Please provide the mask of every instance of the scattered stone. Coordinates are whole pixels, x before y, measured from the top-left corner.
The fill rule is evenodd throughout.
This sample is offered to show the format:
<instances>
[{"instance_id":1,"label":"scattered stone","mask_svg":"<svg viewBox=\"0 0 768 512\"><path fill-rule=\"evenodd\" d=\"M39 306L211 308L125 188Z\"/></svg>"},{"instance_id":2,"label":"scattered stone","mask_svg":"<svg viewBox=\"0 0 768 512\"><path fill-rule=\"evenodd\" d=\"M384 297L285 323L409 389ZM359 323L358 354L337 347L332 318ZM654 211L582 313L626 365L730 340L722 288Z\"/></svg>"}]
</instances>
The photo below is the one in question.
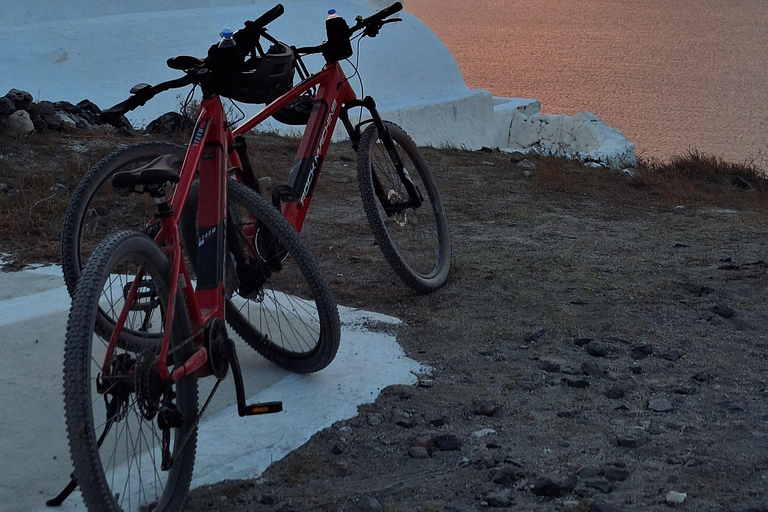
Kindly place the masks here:
<instances>
[{"instance_id":1,"label":"scattered stone","mask_svg":"<svg viewBox=\"0 0 768 512\"><path fill-rule=\"evenodd\" d=\"M66 186L62 184L58 183L55 183L50 189L51 193L56 196L63 196L67 194L68 190Z\"/></svg>"},{"instance_id":2,"label":"scattered stone","mask_svg":"<svg viewBox=\"0 0 768 512\"><path fill-rule=\"evenodd\" d=\"M674 362L678 361L682 354L678 349L673 349L662 353L658 355L658 357L665 360Z\"/></svg>"},{"instance_id":3,"label":"scattered stone","mask_svg":"<svg viewBox=\"0 0 768 512\"><path fill-rule=\"evenodd\" d=\"M675 491L669 491L666 495L665 499L668 504L675 505L683 504L687 497L687 493L682 493Z\"/></svg>"},{"instance_id":4,"label":"scattered stone","mask_svg":"<svg viewBox=\"0 0 768 512\"><path fill-rule=\"evenodd\" d=\"M411 415L403 411L399 411L394 414L393 421L396 425L409 429L412 428L417 424L415 418Z\"/></svg>"},{"instance_id":5,"label":"scattered stone","mask_svg":"<svg viewBox=\"0 0 768 512\"><path fill-rule=\"evenodd\" d=\"M723 304L718 304L709 309L717 315L727 319L731 318L735 315L735 311L727 305Z\"/></svg>"},{"instance_id":6,"label":"scattered stone","mask_svg":"<svg viewBox=\"0 0 768 512\"><path fill-rule=\"evenodd\" d=\"M488 505L490 507L503 508L512 506L511 489L504 489L497 492L491 492L486 495L484 500Z\"/></svg>"},{"instance_id":7,"label":"scattered stone","mask_svg":"<svg viewBox=\"0 0 768 512\"><path fill-rule=\"evenodd\" d=\"M682 457L674 455L672 455L667 458L666 462L671 465L681 465L685 463L685 461Z\"/></svg>"},{"instance_id":8,"label":"scattered stone","mask_svg":"<svg viewBox=\"0 0 768 512\"><path fill-rule=\"evenodd\" d=\"M431 453L436 447L435 440L431 436L427 435L423 435L415 438L411 445L414 446L419 446L424 448Z\"/></svg>"},{"instance_id":9,"label":"scattered stone","mask_svg":"<svg viewBox=\"0 0 768 512\"><path fill-rule=\"evenodd\" d=\"M547 332L544 328L540 330L532 333L527 333L523 338L523 342L528 343L532 343L538 341L546 336Z\"/></svg>"},{"instance_id":10,"label":"scattered stone","mask_svg":"<svg viewBox=\"0 0 768 512\"><path fill-rule=\"evenodd\" d=\"M523 472L516 468L510 467L503 467L494 472L492 479L493 483L504 486L510 486L525 476Z\"/></svg>"},{"instance_id":11,"label":"scattered stone","mask_svg":"<svg viewBox=\"0 0 768 512\"><path fill-rule=\"evenodd\" d=\"M428 450L422 446L411 446L408 450L408 454L410 458L417 459L426 459L430 457Z\"/></svg>"},{"instance_id":12,"label":"scattered stone","mask_svg":"<svg viewBox=\"0 0 768 512\"><path fill-rule=\"evenodd\" d=\"M680 385L672 389L674 394L683 395L692 395L696 393L697 389L694 385Z\"/></svg>"},{"instance_id":13,"label":"scattered stone","mask_svg":"<svg viewBox=\"0 0 768 512\"><path fill-rule=\"evenodd\" d=\"M6 97L2 97L0 100L0 116L6 116L12 114L16 109L14 102L10 98Z\"/></svg>"},{"instance_id":14,"label":"scattered stone","mask_svg":"<svg viewBox=\"0 0 768 512\"><path fill-rule=\"evenodd\" d=\"M603 474L606 479L610 481L623 481L629 476L629 472L625 469L613 466L608 466L603 470Z\"/></svg>"},{"instance_id":15,"label":"scattered stone","mask_svg":"<svg viewBox=\"0 0 768 512\"><path fill-rule=\"evenodd\" d=\"M483 437L487 435L493 434L497 433L495 432L497 431L491 428L485 428L480 430L472 432L472 435L477 438Z\"/></svg>"},{"instance_id":16,"label":"scattered stone","mask_svg":"<svg viewBox=\"0 0 768 512\"><path fill-rule=\"evenodd\" d=\"M493 404L485 400L481 400L475 405L474 412L476 415L487 416L493 416L497 411L497 407Z\"/></svg>"},{"instance_id":17,"label":"scattered stone","mask_svg":"<svg viewBox=\"0 0 768 512\"><path fill-rule=\"evenodd\" d=\"M608 352L608 347L603 343L599 341L591 341L586 345L586 349L589 354L596 357L604 357Z\"/></svg>"},{"instance_id":18,"label":"scattered stone","mask_svg":"<svg viewBox=\"0 0 768 512\"><path fill-rule=\"evenodd\" d=\"M579 347L586 345L592 341L592 339L587 337L576 337L578 338L574 338L573 343L577 346L581 346Z\"/></svg>"},{"instance_id":19,"label":"scattered stone","mask_svg":"<svg viewBox=\"0 0 768 512\"><path fill-rule=\"evenodd\" d=\"M555 414L559 417L567 419L572 419L578 417L580 413L579 412L578 410L572 410L568 411L559 411Z\"/></svg>"},{"instance_id":20,"label":"scattered stone","mask_svg":"<svg viewBox=\"0 0 768 512\"><path fill-rule=\"evenodd\" d=\"M524 170L522 174L525 178L531 178L533 174L532 173L532 172L528 170Z\"/></svg>"},{"instance_id":21,"label":"scattered stone","mask_svg":"<svg viewBox=\"0 0 768 512\"><path fill-rule=\"evenodd\" d=\"M744 411L743 407L738 404L734 402L729 400L725 400L718 404L721 409L727 412L733 413L740 412Z\"/></svg>"},{"instance_id":22,"label":"scattered stone","mask_svg":"<svg viewBox=\"0 0 768 512\"><path fill-rule=\"evenodd\" d=\"M560 369L560 364L554 361L546 359L540 359L537 363L537 368L546 372L558 372Z\"/></svg>"},{"instance_id":23,"label":"scattered stone","mask_svg":"<svg viewBox=\"0 0 768 512\"><path fill-rule=\"evenodd\" d=\"M429 421L430 425L437 427L438 427L442 426L446 424L446 419L443 417L439 417L433 419Z\"/></svg>"},{"instance_id":24,"label":"scattered stone","mask_svg":"<svg viewBox=\"0 0 768 512\"><path fill-rule=\"evenodd\" d=\"M525 159L517 163L517 167L521 170L525 172L526 171L530 172L536 169L536 165L530 160L529 159Z\"/></svg>"},{"instance_id":25,"label":"scattered stone","mask_svg":"<svg viewBox=\"0 0 768 512\"><path fill-rule=\"evenodd\" d=\"M592 465L582 466L578 471L577 469L576 475L580 478L592 478L597 477L601 473L601 469L599 467Z\"/></svg>"},{"instance_id":26,"label":"scattered stone","mask_svg":"<svg viewBox=\"0 0 768 512\"><path fill-rule=\"evenodd\" d=\"M593 478L589 479L586 479L581 483L589 488L597 490L604 494L610 493L613 489L613 484L605 478Z\"/></svg>"},{"instance_id":27,"label":"scattered stone","mask_svg":"<svg viewBox=\"0 0 768 512\"><path fill-rule=\"evenodd\" d=\"M637 365L631 365L629 369L631 373L638 375L638 374L642 374L643 370L643 369L641 366Z\"/></svg>"},{"instance_id":28,"label":"scattered stone","mask_svg":"<svg viewBox=\"0 0 768 512\"><path fill-rule=\"evenodd\" d=\"M357 505L359 512L382 512L382 506L380 502L375 497L371 496L363 496L358 500Z\"/></svg>"},{"instance_id":29,"label":"scattered stone","mask_svg":"<svg viewBox=\"0 0 768 512\"><path fill-rule=\"evenodd\" d=\"M578 368L571 366L563 366L560 368L560 372L567 375L573 375L571 376L581 375L581 371L580 368Z\"/></svg>"},{"instance_id":30,"label":"scattered stone","mask_svg":"<svg viewBox=\"0 0 768 512\"><path fill-rule=\"evenodd\" d=\"M647 357L653 353L653 347L649 343L645 345L637 346L631 350L631 357L634 359L643 359Z\"/></svg>"},{"instance_id":31,"label":"scattered stone","mask_svg":"<svg viewBox=\"0 0 768 512\"><path fill-rule=\"evenodd\" d=\"M625 394L623 390L621 388L617 387L613 387L611 388L610 388L606 391L605 396L610 399L619 399L623 398Z\"/></svg>"},{"instance_id":32,"label":"scattered stone","mask_svg":"<svg viewBox=\"0 0 768 512\"><path fill-rule=\"evenodd\" d=\"M576 379L564 378L563 381L567 386L580 389L588 387L591 383L585 379Z\"/></svg>"},{"instance_id":33,"label":"scattered stone","mask_svg":"<svg viewBox=\"0 0 768 512\"><path fill-rule=\"evenodd\" d=\"M590 507L589 512L613 512L615 511L614 507L609 504L605 502L599 501L593 501Z\"/></svg>"},{"instance_id":34,"label":"scattered stone","mask_svg":"<svg viewBox=\"0 0 768 512\"><path fill-rule=\"evenodd\" d=\"M517 164L526 159L526 155L524 153L517 151L515 151L510 154L510 157L511 163Z\"/></svg>"},{"instance_id":35,"label":"scattered stone","mask_svg":"<svg viewBox=\"0 0 768 512\"><path fill-rule=\"evenodd\" d=\"M258 495L256 498L256 502L257 502L263 505L273 505L276 501L274 497L270 495Z\"/></svg>"},{"instance_id":36,"label":"scattered stone","mask_svg":"<svg viewBox=\"0 0 768 512\"><path fill-rule=\"evenodd\" d=\"M455 451L460 449L461 443L458 437L454 435L448 434L440 434L442 435L435 436L434 439L437 446L440 451Z\"/></svg>"},{"instance_id":37,"label":"scattered stone","mask_svg":"<svg viewBox=\"0 0 768 512\"><path fill-rule=\"evenodd\" d=\"M71 129L73 129L77 127L76 121L67 114L63 112L56 112L55 114L56 118L62 126Z\"/></svg>"},{"instance_id":38,"label":"scattered stone","mask_svg":"<svg viewBox=\"0 0 768 512\"><path fill-rule=\"evenodd\" d=\"M0 183L0 192L7 192L8 190L8 184L6 183Z\"/></svg>"},{"instance_id":39,"label":"scattered stone","mask_svg":"<svg viewBox=\"0 0 768 512\"><path fill-rule=\"evenodd\" d=\"M596 362L591 360L584 362L581 366L581 371L586 375L596 377L601 377L603 374L603 370L600 365Z\"/></svg>"},{"instance_id":40,"label":"scattered stone","mask_svg":"<svg viewBox=\"0 0 768 512\"><path fill-rule=\"evenodd\" d=\"M381 414L376 413L372 413L368 415L367 420L369 426L376 426L380 425L383 421L383 418Z\"/></svg>"},{"instance_id":41,"label":"scattered stone","mask_svg":"<svg viewBox=\"0 0 768 512\"><path fill-rule=\"evenodd\" d=\"M533 484L533 493L538 496L549 497L560 497L563 493L563 487L552 480L547 478L538 478Z\"/></svg>"},{"instance_id":42,"label":"scattered stone","mask_svg":"<svg viewBox=\"0 0 768 512\"><path fill-rule=\"evenodd\" d=\"M344 446L336 443L332 449L332 453L335 455L339 455L343 454L345 450Z\"/></svg>"},{"instance_id":43,"label":"scattered stone","mask_svg":"<svg viewBox=\"0 0 768 512\"><path fill-rule=\"evenodd\" d=\"M692 376L692 380L693 379L699 382L707 382L712 379L711 378L711 374L709 372L705 371L701 371Z\"/></svg>"},{"instance_id":44,"label":"scattered stone","mask_svg":"<svg viewBox=\"0 0 768 512\"><path fill-rule=\"evenodd\" d=\"M637 179L640 175L639 171L635 168L626 168L622 170L621 169L621 173L623 177L624 177L626 181L631 182Z\"/></svg>"},{"instance_id":45,"label":"scattered stone","mask_svg":"<svg viewBox=\"0 0 768 512\"><path fill-rule=\"evenodd\" d=\"M638 437L631 435L617 435L616 439L618 446L628 448L633 448L631 449L637 448L640 444L640 440Z\"/></svg>"},{"instance_id":46,"label":"scattered stone","mask_svg":"<svg viewBox=\"0 0 768 512\"><path fill-rule=\"evenodd\" d=\"M404 401L410 399L411 397L411 393L407 391L403 390L397 391L397 395L399 399Z\"/></svg>"},{"instance_id":47,"label":"scattered stone","mask_svg":"<svg viewBox=\"0 0 768 512\"><path fill-rule=\"evenodd\" d=\"M653 399L648 402L648 409L652 411L659 412L671 412L673 409L673 405L670 400L664 399Z\"/></svg>"}]
</instances>

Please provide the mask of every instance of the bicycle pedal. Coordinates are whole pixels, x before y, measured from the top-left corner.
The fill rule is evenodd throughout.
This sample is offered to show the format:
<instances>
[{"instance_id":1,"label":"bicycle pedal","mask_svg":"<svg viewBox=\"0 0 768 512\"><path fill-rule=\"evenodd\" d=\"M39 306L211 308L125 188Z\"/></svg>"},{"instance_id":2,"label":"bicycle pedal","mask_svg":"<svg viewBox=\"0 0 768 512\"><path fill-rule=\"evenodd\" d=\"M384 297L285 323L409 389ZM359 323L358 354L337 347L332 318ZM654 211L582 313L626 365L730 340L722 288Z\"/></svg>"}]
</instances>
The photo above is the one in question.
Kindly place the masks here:
<instances>
[{"instance_id":1,"label":"bicycle pedal","mask_svg":"<svg viewBox=\"0 0 768 512\"><path fill-rule=\"evenodd\" d=\"M246 405L243 410L244 415L248 416L253 415L268 414L275 413L283 411L282 402L278 401L273 402L269 402L253 404Z\"/></svg>"}]
</instances>

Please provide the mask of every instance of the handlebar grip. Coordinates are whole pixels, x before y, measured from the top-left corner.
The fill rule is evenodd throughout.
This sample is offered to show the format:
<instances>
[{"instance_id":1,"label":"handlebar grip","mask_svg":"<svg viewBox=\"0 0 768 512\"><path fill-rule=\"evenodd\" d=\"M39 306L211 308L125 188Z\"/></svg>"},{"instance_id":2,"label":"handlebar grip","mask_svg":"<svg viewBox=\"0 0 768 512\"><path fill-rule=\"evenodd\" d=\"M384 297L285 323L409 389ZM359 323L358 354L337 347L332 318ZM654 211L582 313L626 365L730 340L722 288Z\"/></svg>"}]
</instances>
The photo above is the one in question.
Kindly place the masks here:
<instances>
[{"instance_id":1,"label":"handlebar grip","mask_svg":"<svg viewBox=\"0 0 768 512\"><path fill-rule=\"evenodd\" d=\"M277 5L252 22L252 23L260 28L263 28L270 23L275 20L279 17L284 13L284 6L281 4L277 4Z\"/></svg>"},{"instance_id":2,"label":"handlebar grip","mask_svg":"<svg viewBox=\"0 0 768 512\"><path fill-rule=\"evenodd\" d=\"M390 6L370 16L368 19L372 21L375 20L380 21L402 10L403 6L401 2L395 2Z\"/></svg>"},{"instance_id":3,"label":"handlebar grip","mask_svg":"<svg viewBox=\"0 0 768 512\"><path fill-rule=\"evenodd\" d=\"M141 97L135 95L99 113L99 117L102 122L111 124L112 123L128 112L142 106L147 100Z\"/></svg>"}]
</instances>

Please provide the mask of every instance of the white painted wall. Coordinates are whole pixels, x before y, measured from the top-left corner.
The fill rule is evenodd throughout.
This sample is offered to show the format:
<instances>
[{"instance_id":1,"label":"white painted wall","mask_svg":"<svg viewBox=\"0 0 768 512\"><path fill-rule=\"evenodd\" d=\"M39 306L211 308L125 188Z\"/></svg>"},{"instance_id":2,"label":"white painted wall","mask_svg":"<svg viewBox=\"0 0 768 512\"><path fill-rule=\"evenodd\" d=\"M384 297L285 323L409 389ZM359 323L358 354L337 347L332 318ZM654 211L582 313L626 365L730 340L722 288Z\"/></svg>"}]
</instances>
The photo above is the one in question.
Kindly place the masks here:
<instances>
[{"instance_id":1,"label":"white painted wall","mask_svg":"<svg viewBox=\"0 0 768 512\"><path fill-rule=\"evenodd\" d=\"M276 4L278 0L104 0L99 2L48 0L4 0L0 5L0 48L4 49L0 65L0 94L14 87L29 91L37 99L77 101L87 98L104 108L125 99L131 86L140 82L156 83L180 76L164 64L168 57L185 54L204 56L222 27L239 28L246 19L254 19ZM403 23L387 25L376 39L364 39L359 49L359 69L364 88L354 78L351 83L359 94L373 95L384 117L402 125L420 145L451 146L478 149L484 146L545 152L556 146L565 155L602 161L616 168L634 164L634 147L618 132L604 128L592 119L588 123L561 115L569 137L552 139L565 133L560 129L553 135L546 131L558 124L551 118L533 118L538 112L538 101L496 98L486 91L468 89L453 57L437 36L415 17L403 11ZM328 8L334 8L351 23L357 13L365 16L392 3L388 0L282 0L286 13L270 26L270 32L280 39L296 46L315 45L325 39L324 23ZM128 116L135 125L143 125L167 111L177 110L183 90L165 92ZM310 69L319 69L323 63L321 56L306 59ZM260 107L246 105L244 109L250 116ZM521 145L521 141L532 141L532 145ZM610 144L601 142L608 135Z\"/></svg>"}]
</instances>

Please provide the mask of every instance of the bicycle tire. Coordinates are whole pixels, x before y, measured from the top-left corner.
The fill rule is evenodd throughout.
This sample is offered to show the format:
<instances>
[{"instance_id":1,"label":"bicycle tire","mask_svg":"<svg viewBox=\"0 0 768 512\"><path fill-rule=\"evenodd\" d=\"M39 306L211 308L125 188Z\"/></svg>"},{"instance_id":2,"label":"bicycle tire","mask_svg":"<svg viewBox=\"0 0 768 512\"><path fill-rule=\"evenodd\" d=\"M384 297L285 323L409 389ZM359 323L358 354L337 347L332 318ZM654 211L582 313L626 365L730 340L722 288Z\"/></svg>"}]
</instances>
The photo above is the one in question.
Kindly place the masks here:
<instances>
[{"instance_id":1,"label":"bicycle tire","mask_svg":"<svg viewBox=\"0 0 768 512\"><path fill-rule=\"evenodd\" d=\"M114 173L143 165L162 155L173 154L177 156L183 161L186 151L186 146L165 142L142 142L117 149L104 157L86 173L76 188L69 203L64 217L61 238L61 262L64 279L69 293L73 294L79 277L93 248L107 235L127 229L141 230L152 217L155 211L154 203L147 197L132 196L125 198L112 194L110 178ZM147 214L135 217L137 223L128 223L127 220L134 217L123 215L127 208L134 210L143 200L147 204ZM99 205L95 203L109 203Z\"/></svg>"},{"instance_id":2,"label":"bicycle tire","mask_svg":"<svg viewBox=\"0 0 768 512\"><path fill-rule=\"evenodd\" d=\"M395 124L385 121L402 161L412 180L420 192L426 191L423 204L418 208L411 207L388 217L375 191L375 180L381 183L389 198L407 198L407 193L391 158L380 139L377 127L373 123L363 132L358 148L358 182L363 206L375 238L383 254L395 272L406 285L421 293L429 293L444 285L449 273L451 257L451 245L446 211L430 168L415 144L405 131Z\"/></svg>"},{"instance_id":3,"label":"bicycle tire","mask_svg":"<svg viewBox=\"0 0 768 512\"><path fill-rule=\"evenodd\" d=\"M316 260L294 229L271 204L251 189L230 179L227 190L228 211L235 224L238 245L246 251L250 261L265 260L261 255L270 253L270 247L256 247L256 229L266 229L259 240L269 237L274 243L273 247L285 257L281 270L273 272L259 290L244 297L236 291L242 291L232 255L227 266L227 285L226 320L245 342L264 357L278 366L297 373L312 373L325 368L334 358L339 346L340 324L337 306L327 283ZM198 232L196 218L199 189L196 182L190 189L180 223L180 234L185 248L196 247ZM197 252L186 250L186 254L193 269L197 269ZM228 234L228 244L233 242Z\"/></svg>"},{"instance_id":4,"label":"bicycle tire","mask_svg":"<svg viewBox=\"0 0 768 512\"><path fill-rule=\"evenodd\" d=\"M68 440L76 478L87 508L92 511L149 510L172 512L180 510L191 481L196 450L198 398L197 377L193 374L184 377L169 388L157 383L155 358L161 343L154 334L139 345L134 338L141 329L134 326L109 360L109 373L103 366L107 341L94 335L99 302L112 295L103 293L112 288L119 271L125 270L127 283L133 281L131 274L140 264L145 273L141 283L142 289L152 289L153 293L138 300L126 319L126 325L139 320L147 333L151 329L162 332L168 299L171 270L169 261L152 239L140 233L128 231L109 236L96 249L83 270L74 294L67 326L64 363L64 401ZM161 386L164 405L168 396L182 416L180 422L169 431L170 453L176 454L176 459L168 472L153 466L159 464L158 444L162 445L162 433L154 419L162 417L153 403ZM182 295L177 291L171 337L172 349L184 361L194 350L194 344L181 342L191 339L191 326ZM146 320L150 313L158 324Z\"/></svg>"}]
</instances>

